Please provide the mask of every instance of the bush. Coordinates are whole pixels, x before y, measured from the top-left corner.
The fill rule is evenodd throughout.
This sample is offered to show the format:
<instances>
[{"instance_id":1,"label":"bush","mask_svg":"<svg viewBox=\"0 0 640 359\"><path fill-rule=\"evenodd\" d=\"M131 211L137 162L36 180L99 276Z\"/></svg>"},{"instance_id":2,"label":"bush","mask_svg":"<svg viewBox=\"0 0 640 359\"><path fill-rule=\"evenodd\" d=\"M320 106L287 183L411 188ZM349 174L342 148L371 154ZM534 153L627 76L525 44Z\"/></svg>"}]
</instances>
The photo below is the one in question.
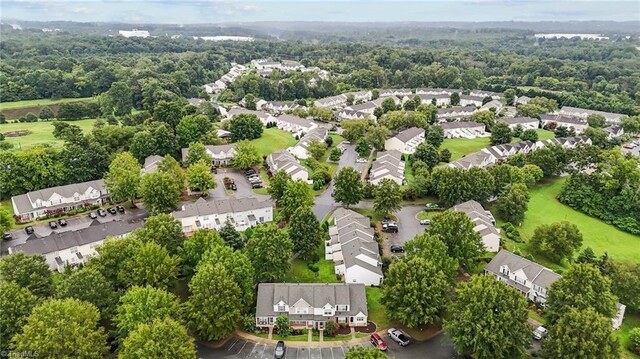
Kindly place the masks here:
<instances>
[{"instance_id":1,"label":"bush","mask_svg":"<svg viewBox=\"0 0 640 359\"><path fill-rule=\"evenodd\" d=\"M4 141L0 142L0 150L9 150L13 148L15 146L12 143Z\"/></svg>"},{"instance_id":2,"label":"bush","mask_svg":"<svg viewBox=\"0 0 640 359\"><path fill-rule=\"evenodd\" d=\"M328 321L327 321L325 325L324 335L331 337L335 336L336 335L339 328L336 322L332 320Z\"/></svg>"},{"instance_id":3,"label":"bush","mask_svg":"<svg viewBox=\"0 0 640 359\"><path fill-rule=\"evenodd\" d=\"M276 330L278 334L282 337L288 337L291 333L291 329L289 326L289 321L287 316L283 314L279 315L276 319Z\"/></svg>"},{"instance_id":4,"label":"bush","mask_svg":"<svg viewBox=\"0 0 640 359\"><path fill-rule=\"evenodd\" d=\"M515 241L516 242L520 243L521 241L520 233L519 232L514 225L508 222L501 227L507 238Z\"/></svg>"},{"instance_id":5,"label":"bush","mask_svg":"<svg viewBox=\"0 0 640 359\"><path fill-rule=\"evenodd\" d=\"M252 315L245 315L242 320L243 324L243 328L245 331L250 333L255 332L256 328L255 317Z\"/></svg>"},{"instance_id":6,"label":"bush","mask_svg":"<svg viewBox=\"0 0 640 359\"><path fill-rule=\"evenodd\" d=\"M636 327L630 331L629 338L630 345L630 349L635 352L638 353L640 352L640 327Z\"/></svg>"},{"instance_id":7,"label":"bush","mask_svg":"<svg viewBox=\"0 0 640 359\"><path fill-rule=\"evenodd\" d=\"M417 194L414 188L406 188L403 192L403 199L408 201L412 201L416 199L417 198Z\"/></svg>"},{"instance_id":8,"label":"bush","mask_svg":"<svg viewBox=\"0 0 640 359\"><path fill-rule=\"evenodd\" d=\"M313 272L315 273L319 272L319 268L316 264L312 262L308 262L307 264L307 268Z\"/></svg>"}]
</instances>

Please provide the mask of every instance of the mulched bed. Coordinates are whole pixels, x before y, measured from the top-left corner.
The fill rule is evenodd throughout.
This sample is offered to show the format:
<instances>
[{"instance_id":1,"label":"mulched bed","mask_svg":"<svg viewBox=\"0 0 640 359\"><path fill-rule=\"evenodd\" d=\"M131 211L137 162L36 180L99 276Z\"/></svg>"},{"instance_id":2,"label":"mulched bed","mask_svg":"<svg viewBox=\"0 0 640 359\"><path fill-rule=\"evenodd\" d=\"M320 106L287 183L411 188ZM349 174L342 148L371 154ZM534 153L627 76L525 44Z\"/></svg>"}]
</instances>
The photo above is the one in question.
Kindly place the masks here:
<instances>
[{"instance_id":1,"label":"mulched bed","mask_svg":"<svg viewBox=\"0 0 640 359\"><path fill-rule=\"evenodd\" d=\"M343 335L350 334L351 332L349 327L343 327L339 326L337 331L336 335Z\"/></svg>"},{"instance_id":2,"label":"mulched bed","mask_svg":"<svg viewBox=\"0 0 640 359\"><path fill-rule=\"evenodd\" d=\"M368 323L367 327L355 327L355 331L357 332L366 333L371 333L375 332L377 328L376 324L372 322L368 322Z\"/></svg>"}]
</instances>

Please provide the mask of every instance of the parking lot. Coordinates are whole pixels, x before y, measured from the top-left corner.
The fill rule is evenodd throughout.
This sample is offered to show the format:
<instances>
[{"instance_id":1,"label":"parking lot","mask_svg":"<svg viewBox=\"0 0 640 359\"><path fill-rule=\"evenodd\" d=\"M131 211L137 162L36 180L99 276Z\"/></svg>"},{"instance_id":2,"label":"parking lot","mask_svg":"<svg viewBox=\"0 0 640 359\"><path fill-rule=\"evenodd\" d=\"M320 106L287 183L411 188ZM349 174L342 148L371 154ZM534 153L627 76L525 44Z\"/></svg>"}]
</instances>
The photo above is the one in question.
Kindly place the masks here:
<instances>
[{"instance_id":1,"label":"parking lot","mask_svg":"<svg viewBox=\"0 0 640 359\"><path fill-rule=\"evenodd\" d=\"M244 172L236 169L228 168L219 168L218 172L215 176L217 183L216 189L209 190L209 196L216 199L225 199L229 196L226 192L224 184L224 178L227 177L233 179L237 187L237 191L234 191L234 195L239 198L251 197L258 198L268 198L268 196L259 195L254 193L251 186L244 173Z\"/></svg>"}]
</instances>

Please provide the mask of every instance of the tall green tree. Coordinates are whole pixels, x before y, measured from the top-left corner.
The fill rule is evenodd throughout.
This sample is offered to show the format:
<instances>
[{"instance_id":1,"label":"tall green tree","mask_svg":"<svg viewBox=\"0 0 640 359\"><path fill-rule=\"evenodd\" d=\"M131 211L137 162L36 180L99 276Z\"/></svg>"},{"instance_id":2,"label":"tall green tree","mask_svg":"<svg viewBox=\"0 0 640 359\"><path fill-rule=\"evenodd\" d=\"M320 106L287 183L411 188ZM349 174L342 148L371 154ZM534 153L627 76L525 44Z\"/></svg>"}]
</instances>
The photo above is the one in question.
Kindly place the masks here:
<instances>
[{"instance_id":1,"label":"tall green tree","mask_svg":"<svg viewBox=\"0 0 640 359\"><path fill-rule=\"evenodd\" d=\"M458 265L457 261L450 256L446 245L441 239L428 233L422 233L424 234L418 235L406 243L404 247L407 257L415 256L423 258L432 263L439 269L443 271L451 281L456 277Z\"/></svg>"},{"instance_id":2,"label":"tall green tree","mask_svg":"<svg viewBox=\"0 0 640 359\"><path fill-rule=\"evenodd\" d=\"M543 354L548 358L592 358L613 359L620 358L619 349L620 345L612 330L611 320L591 308L582 309L568 308L566 312L561 315L556 323L550 327L549 334L542 344Z\"/></svg>"},{"instance_id":3,"label":"tall green tree","mask_svg":"<svg viewBox=\"0 0 640 359\"><path fill-rule=\"evenodd\" d=\"M374 192L374 210L384 215L387 215L401 209L402 195L402 191L399 185L391 179L383 179L378 186L375 187Z\"/></svg>"},{"instance_id":4,"label":"tall green tree","mask_svg":"<svg viewBox=\"0 0 640 359\"><path fill-rule=\"evenodd\" d=\"M523 176L523 180L527 187L530 188L532 187L539 181L544 177L544 173L538 166L531 164L526 164L521 169Z\"/></svg>"},{"instance_id":5,"label":"tall green tree","mask_svg":"<svg viewBox=\"0 0 640 359\"><path fill-rule=\"evenodd\" d=\"M605 126L606 120L603 115L595 114L592 114L588 115L587 120L589 127L600 128L604 127Z\"/></svg>"},{"instance_id":6,"label":"tall green tree","mask_svg":"<svg viewBox=\"0 0 640 359\"><path fill-rule=\"evenodd\" d=\"M516 98L516 92L515 90L511 88L504 91L504 97L508 106L513 106Z\"/></svg>"},{"instance_id":7,"label":"tall green tree","mask_svg":"<svg viewBox=\"0 0 640 359\"><path fill-rule=\"evenodd\" d=\"M352 167L344 167L339 171L334 180L334 197L335 201L340 203L347 208L351 205L359 203L363 196L363 184L361 178L360 173Z\"/></svg>"},{"instance_id":8,"label":"tall green tree","mask_svg":"<svg viewBox=\"0 0 640 359\"><path fill-rule=\"evenodd\" d=\"M245 241L242 233L238 232L235 228L231 221L227 219L224 226L219 230L219 234L222 238L225 244L235 250L241 249L245 246Z\"/></svg>"},{"instance_id":9,"label":"tall green tree","mask_svg":"<svg viewBox=\"0 0 640 359\"><path fill-rule=\"evenodd\" d=\"M2 208L0 208L0 232L5 232L10 230L13 226L15 222L14 218L13 217L6 209Z\"/></svg>"},{"instance_id":10,"label":"tall green tree","mask_svg":"<svg viewBox=\"0 0 640 359\"><path fill-rule=\"evenodd\" d=\"M524 219L525 212L527 211L528 203L530 198L527 186L519 183L511 186L506 193L502 194L498 199L496 203L496 207L497 213L502 219L515 225L521 224Z\"/></svg>"},{"instance_id":11,"label":"tall green tree","mask_svg":"<svg viewBox=\"0 0 640 359\"><path fill-rule=\"evenodd\" d=\"M54 358L104 358L108 353L106 342L107 336L103 328L98 326L100 314L97 308L92 304L75 299L50 299L34 308L21 332L13 337L13 348L15 352L36 353L39 357Z\"/></svg>"},{"instance_id":12,"label":"tall green tree","mask_svg":"<svg viewBox=\"0 0 640 359\"><path fill-rule=\"evenodd\" d=\"M543 254L554 262L559 263L564 259L571 259L576 250L582 245L583 237L577 226L567 221L563 221L546 225L541 225L536 228L530 242L530 246L533 251Z\"/></svg>"},{"instance_id":13,"label":"tall green tree","mask_svg":"<svg viewBox=\"0 0 640 359\"><path fill-rule=\"evenodd\" d=\"M133 256L136 250L142 243L132 235L122 239L107 237L103 244L95 249L99 255L90 257L88 266L97 270L111 283L118 289L125 289L125 285L120 279L120 272L122 264L127 260Z\"/></svg>"},{"instance_id":14,"label":"tall green tree","mask_svg":"<svg viewBox=\"0 0 640 359\"><path fill-rule=\"evenodd\" d=\"M636 285L640 282L640 263L624 262L613 262L611 271L608 275L612 283L612 292L619 298L620 302L625 304L629 309L637 312L640 311L640 286Z\"/></svg>"},{"instance_id":15,"label":"tall green tree","mask_svg":"<svg viewBox=\"0 0 640 359\"><path fill-rule=\"evenodd\" d=\"M507 123L500 122L494 125L491 129L491 144L496 145L503 144L511 142L513 134Z\"/></svg>"},{"instance_id":16,"label":"tall green tree","mask_svg":"<svg viewBox=\"0 0 640 359\"><path fill-rule=\"evenodd\" d=\"M187 176L189 184L191 189L194 189L199 191L205 195L207 194L209 189L214 189L217 185L216 179L211 172L211 167L210 163L201 160L189 166L187 170Z\"/></svg>"},{"instance_id":17,"label":"tall green tree","mask_svg":"<svg viewBox=\"0 0 640 359\"><path fill-rule=\"evenodd\" d=\"M429 127L425 140L426 142L430 144L436 148L439 148L444 140L444 132L441 126L437 125L434 125Z\"/></svg>"},{"instance_id":18,"label":"tall green tree","mask_svg":"<svg viewBox=\"0 0 640 359\"><path fill-rule=\"evenodd\" d=\"M169 255L167 249L153 242L146 242L135 249L133 256L125 260L121 265L121 269L119 273L119 280L127 286L144 286L148 285L162 289L168 289L174 284L177 277L178 271L179 258L174 256Z\"/></svg>"},{"instance_id":19,"label":"tall green tree","mask_svg":"<svg viewBox=\"0 0 640 359\"><path fill-rule=\"evenodd\" d=\"M123 81L119 81L111 84L110 89L101 95L99 100L102 113L106 115L124 116L122 115L130 114L133 107L133 92L129 84Z\"/></svg>"},{"instance_id":20,"label":"tall green tree","mask_svg":"<svg viewBox=\"0 0 640 359\"><path fill-rule=\"evenodd\" d=\"M280 200L280 206L281 214L287 219L291 217L299 208L308 207L313 205L313 196L309 187L305 182L299 180L288 182Z\"/></svg>"},{"instance_id":21,"label":"tall green tree","mask_svg":"<svg viewBox=\"0 0 640 359\"><path fill-rule=\"evenodd\" d=\"M444 327L453 342L456 352L468 354L477 359L506 359L523 357L531 335L531 330L527 322L528 315L526 299L514 289L490 276L473 276L470 281L461 283L456 290L456 295L449 309L451 315L444 321Z\"/></svg>"},{"instance_id":22,"label":"tall green tree","mask_svg":"<svg viewBox=\"0 0 640 359\"><path fill-rule=\"evenodd\" d=\"M202 143L198 142L194 142L189 145L188 150L187 156L184 165L188 166L203 160L207 162L211 162L212 158L207 152L206 148Z\"/></svg>"},{"instance_id":23,"label":"tall green tree","mask_svg":"<svg viewBox=\"0 0 640 359\"><path fill-rule=\"evenodd\" d=\"M231 138L234 143L241 140L249 140L261 137L263 130L263 126L261 120L254 114L244 113L240 114L234 115L230 122L229 130L231 133Z\"/></svg>"},{"instance_id":24,"label":"tall green tree","mask_svg":"<svg viewBox=\"0 0 640 359\"><path fill-rule=\"evenodd\" d=\"M176 183L176 185L182 193L186 190L187 184L187 177L185 173L180 166L179 162L176 159L169 155L165 155L163 159L158 162L157 169L159 171L167 173L173 177Z\"/></svg>"},{"instance_id":25,"label":"tall green tree","mask_svg":"<svg viewBox=\"0 0 640 359\"><path fill-rule=\"evenodd\" d=\"M460 104L460 96L458 92L453 92L450 96L450 101L451 105L455 106Z\"/></svg>"},{"instance_id":26,"label":"tall green tree","mask_svg":"<svg viewBox=\"0 0 640 359\"><path fill-rule=\"evenodd\" d=\"M196 274L199 271L201 266L209 265L222 264L240 289L241 294L238 298L240 302L241 309L244 311L248 310L254 303L254 295L253 281L255 273L254 269L246 254L242 251L235 251L227 245L221 245L215 248L210 248L204 255L196 270Z\"/></svg>"},{"instance_id":27,"label":"tall green tree","mask_svg":"<svg viewBox=\"0 0 640 359\"><path fill-rule=\"evenodd\" d=\"M320 140L314 139L308 144L307 148L307 152L311 155L311 157L318 161L322 159L322 158L326 152L327 148L327 145L323 142L318 141Z\"/></svg>"},{"instance_id":28,"label":"tall green tree","mask_svg":"<svg viewBox=\"0 0 640 359\"><path fill-rule=\"evenodd\" d=\"M114 312L118 297L112 284L95 268L90 266L77 270L65 277L58 285L56 289L56 297L61 299L66 298L75 298L93 304L100 312L103 319L111 318Z\"/></svg>"},{"instance_id":29,"label":"tall green tree","mask_svg":"<svg viewBox=\"0 0 640 359\"><path fill-rule=\"evenodd\" d=\"M180 120L183 116L183 106L181 102L177 101L170 101L160 100L153 108L152 114L155 121L166 123L171 130L175 132L175 130Z\"/></svg>"},{"instance_id":30,"label":"tall green tree","mask_svg":"<svg viewBox=\"0 0 640 359\"><path fill-rule=\"evenodd\" d=\"M111 198L116 202L120 202L128 200L133 204L137 196L141 178L140 173L141 167L137 160L128 152L121 152L114 158L109 167L109 171L105 175L105 183L109 191Z\"/></svg>"},{"instance_id":31,"label":"tall green tree","mask_svg":"<svg viewBox=\"0 0 640 359\"><path fill-rule=\"evenodd\" d=\"M166 213L176 209L182 191L178 187L174 178L170 174L158 171L143 175L140 183L139 190L142 201L147 209L154 214Z\"/></svg>"},{"instance_id":32,"label":"tall green tree","mask_svg":"<svg viewBox=\"0 0 640 359\"><path fill-rule=\"evenodd\" d=\"M149 324L143 323L139 325L124 339L121 352L119 353L118 358L123 359L152 358L175 358L196 359L196 349L194 341L189 335L185 327L178 322L166 316L165 318L157 319Z\"/></svg>"},{"instance_id":33,"label":"tall green tree","mask_svg":"<svg viewBox=\"0 0 640 359\"><path fill-rule=\"evenodd\" d=\"M157 215L148 217L145 222L143 227L135 231L135 237L143 242L152 242L164 247L165 247L170 254L176 253L177 249L184 242L185 237L182 231L182 226L180 221L167 214L159 214Z\"/></svg>"},{"instance_id":34,"label":"tall green tree","mask_svg":"<svg viewBox=\"0 0 640 359\"><path fill-rule=\"evenodd\" d=\"M136 329L141 324L150 324L157 319L170 318L176 321L180 322L180 304L177 298L172 294L166 291L148 286L144 287L133 286L120 299L117 309L117 313L114 319L115 331L117 338L121 341L128 337L129 333Z\"/></svg>"},{"instance_id":35,"label":"tall green tree","mask_svg":"<svg viewBox=\"0 0 640 359\"><path fill-rule=\"evenodd\" d=\"M157 145L156 141L154 137L150 131L145 130L136 133L133 137L130 143L129 148L129 152L137 159L139 163L143 163L146 157L153 155L157 153Z\"/></svg>"},{"instance_id":36,"label":"tall green tree","mask_svg":"<svg viewBox=\"0 0 640 359\"><path fill-rule=\"evenodd\" d=\"M178 248L178 254L181 259L181 268L183 275L190 277L195 273L195 269L200 262L205 253L213 248L216 248L224 244L223 240L218 232L209 230L196 230L191 236L186 238L181 247Z\"/></svg>"},{"instance_id":37,"label":"tall green tree","mask_svg":"<svg viewBox=\"0 0 640 359\"><path fill-rule=\"evenodd\" d=\"M252 143L247 140L243 140L236 143L235 149L236 153L232 161L233 166L241 169L245 169L259 165L264 161L258 152L256 147Z\"/></svg>"},{"instance_id":38,"label":"tall green tree","mask_svg":"<svg viewBox=\"0 0 640 359\"><path fill-rule=\"evenodd\" d=\"M281 205L281 200L283 196L288 184L291 180L291 176L283 170L279 170L273 175L268 186L267 191L270 195L272 200L279 206Z\"/></svg>"},{"instance_id":39,"label":"tall green tree","mask_svg":"<svg viewBox=\"0 0 640 359\"><path fill-rule=\"evenodd\" d=\"M293 244L287 232L279 229L275 224L264 224L255 228L254 232L247 244L245 250L255 269L255 282L276 282L282 279L290 266L289 261L293 253Z\"/></svg>"},{"instance_id":40,"label":"tall green tree","mask_svg":"<svg viewBox=\"0 0 640 359\"><path fill-rule=\"evenodd\" d=\"M418 160L424 162L429 170L433 169L439 162L440 158L440 155L436 147L427 142L424 142L417 146L413 155L414 160Z\"/></svg>"},{"instance_id":41,"label":"tall green tree","mask_svg":"<svg viewBox=\"0 0 640 359\"><path fill-rule=\"evenodd\" d=\"M319 248L322 247L323 239L323 232L320 226L320 224L312 210L311 207L306 207L300 208L291 216L288 229L290 238L293 243L293 248L295 252L300 252L301 257L305 259L314 259Z\"/></svg>"},{"instance_id":42,"label":"tall green tree","mask_svg":"<svg viewBox=\"0 0 640 359\"><path fill-rule=\"evenodd\" d=\"M0 283L0 324L0 351L9 351L12 338L21 331L32 310L38 303L39 299L26 288L22 287L14 282L9 281Z\"/></svg>"},{"instance_id":43,"label":"tall green tree","mask_svg":"<svg viewBox=\"0 0 640 359\"><path fill-rule=\"evenodd\" d=\"M464 212L447 211L435 216L426 232L431 235L438 237L447 247L449 256L457 260L460 265L467 265L483 253L484 247L481 237L474 229L475 225Z\"/></svg>"},{"instance_id":44,"label":"tall green tree","mask_svg":"<svg viewBox=\"0 0 640 359\"><path fill-rule=\"evenodd\" d=\"M197 141L212 128L212 124L209 118L205 115L201 114L189 115L182 118L176 128L176 133L179 145L183 148L188 147L192 143Z\"/></svg>"},{"instance_id":45,"label":"tall green tree","mask_svg":"<svg viewBox=\"0 0 640 359\"><path fill-rule=\"evenodd\" d=\"M395 262L389 267L382 290L381 303L386 306L388 316L411 328L429 325L440 321L444 312L445 306L448 301L451 282L445 273L433 263L420 256L410 256Z\"/></svg>"},{"instance_id":46,"label":"tall green tree","mask_svg":"<svg viewBox=\"0 0 640 359\"><path fill-rule=\"evenodd\" d=\"M0 261L0 282L4 283L9 282L13 282L25 288L38 297L47 297L53 294L53 283L51 273L47 264L43 256L39 255L25 255L23 251L3 257Z\"/></svg>"},{"instance_id":47,"label":"tall green tree","mask_svg":"<svg viewBox=\"0 0 640 359\"><path fill-rule=\"evenodd\" d=\"M384 126L370 126L366 132L366 138L368 142L372 146L377 150L381 150L384 149L385 142L388 137L390 132L388 128Z\"/></svg>"}]
</instances>

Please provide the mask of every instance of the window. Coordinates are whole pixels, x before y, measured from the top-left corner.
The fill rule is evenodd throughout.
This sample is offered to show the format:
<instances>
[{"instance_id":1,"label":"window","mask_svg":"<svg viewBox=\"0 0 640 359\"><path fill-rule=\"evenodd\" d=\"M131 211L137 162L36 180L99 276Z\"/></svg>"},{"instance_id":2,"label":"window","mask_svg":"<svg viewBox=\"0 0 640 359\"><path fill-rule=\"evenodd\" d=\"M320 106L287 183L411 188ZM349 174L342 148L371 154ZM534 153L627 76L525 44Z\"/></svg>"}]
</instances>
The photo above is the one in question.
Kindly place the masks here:
<instances>
[{"instance_id":1,"label":"window","mask_svg":"<svg viewBox=\"0 0 640 359\"><path fill-rule=\"evenodd\" d=\"M339 311L348 311L348 306L346 305L338 305L336 310Z\"/></svg>"},{"instance_id":2,"label":"window","mask_svg":"<svg viewBox=\"0 0 640 359\"><path fill-rule=\"evenodd\" d=\"M307 307L304 307L300 308L296 308L296 314L308 314L308 309Z\"/></svg>"},{"instance_id":3,"label":"window","mask_svg":"<svg viewBox=\"0 0 640 359\"><path fill-rule=\"evenodd\" d=\"M286 306L284 305L278 305L278 312L284 312L286 310Z\"/></svg>"},{"instance_id":4,"label":"window","mask_svg":"<svg viewBox=\"0 0 640 359\"><path fill-rule=\"evenodd\" d=\"M364 321L364 317L357 317L356 320L357 322L361 322Z\"/></svg>"},{"instance_id":5,"label":"window","mask_svg":"<svg viewBox=\"0 0 640 359\"><path fill-rule=\"evenodd\" d=\"M259 222L262 223L264 222L264 217L259 217Z\"/></svg>"},{"instance_id":6,"label":"window","mask_svg":"<svg viewBox=\"0 0 640 359\"><path fill-rule=\"evenodd\" d=\"M324 309L324 316L330 316L334 313L333 312L331 309Z\"/></svg>"},{"instance_id":7,"label":"window","mask_svg":"<svg viewBox=\"0 0 640 359\"><path fill-rule=\"evenodd\" d=\"M68 250L72 253L74 253L78 252L78 248L76 247L72 247Z\"/></svg>"}]
</instances>

